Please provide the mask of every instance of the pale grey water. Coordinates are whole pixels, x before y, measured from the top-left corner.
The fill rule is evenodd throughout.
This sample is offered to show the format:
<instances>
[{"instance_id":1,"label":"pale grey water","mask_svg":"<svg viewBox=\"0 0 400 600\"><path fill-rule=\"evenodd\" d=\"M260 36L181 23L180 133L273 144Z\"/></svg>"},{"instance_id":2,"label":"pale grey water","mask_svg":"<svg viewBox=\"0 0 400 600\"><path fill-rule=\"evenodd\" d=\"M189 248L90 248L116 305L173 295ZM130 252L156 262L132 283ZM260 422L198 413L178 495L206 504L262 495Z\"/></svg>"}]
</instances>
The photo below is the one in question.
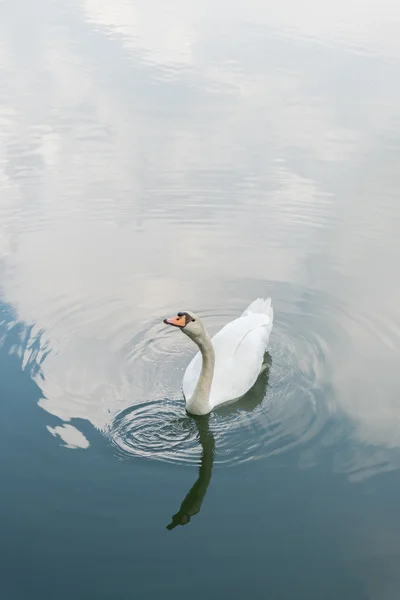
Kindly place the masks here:
<instances>
[{"instance_id":1,"label":"pale grey water","mask_svg":"<svg viewBox=\"0 0 400 600\"><path fill-rule=\"evenodd\" d=\"M400 333L400 36L400 9L394 0L321 2L306 0L228 2L93 0L17 2L0 1L0 457L1 494L0 597L5 600L84 598L230 598L396 600L400 597L399 559L400 425L399 349ZM163 326L162 319L184 308L199 311L211 333L236 316L258 295L273 297L276 319L271 341L269 370L245 399L198 422L186 416L180 390L183 371L195 349L182 335Z\"/></svg>"}]
</instances>

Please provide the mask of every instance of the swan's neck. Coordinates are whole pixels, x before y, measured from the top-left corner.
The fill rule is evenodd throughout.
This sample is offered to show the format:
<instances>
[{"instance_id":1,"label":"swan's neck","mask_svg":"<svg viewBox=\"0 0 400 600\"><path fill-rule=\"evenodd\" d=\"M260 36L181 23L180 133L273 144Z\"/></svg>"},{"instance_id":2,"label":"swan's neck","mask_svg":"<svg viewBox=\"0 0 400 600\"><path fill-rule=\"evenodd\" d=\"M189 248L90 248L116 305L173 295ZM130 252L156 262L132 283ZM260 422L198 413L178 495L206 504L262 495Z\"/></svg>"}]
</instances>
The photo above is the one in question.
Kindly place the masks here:
<instances>
[{"instance_id":1,"label":"swan's neck","mask_svg":"<svg viewBox=\"0 0 400 600\"><path fill-rule=\"evenodd\" d=\"M202 357L202 366L200 375L193 394L190 399L188 399L186 407L189 413L196 415L203 415L207 414L211 411L212 407L210 404L210 392L214 373L215 359L214 349L210 338L204 330L203 336L198 341L197 339L193 340L199 347Z\"/></svg>"}]
</instances>

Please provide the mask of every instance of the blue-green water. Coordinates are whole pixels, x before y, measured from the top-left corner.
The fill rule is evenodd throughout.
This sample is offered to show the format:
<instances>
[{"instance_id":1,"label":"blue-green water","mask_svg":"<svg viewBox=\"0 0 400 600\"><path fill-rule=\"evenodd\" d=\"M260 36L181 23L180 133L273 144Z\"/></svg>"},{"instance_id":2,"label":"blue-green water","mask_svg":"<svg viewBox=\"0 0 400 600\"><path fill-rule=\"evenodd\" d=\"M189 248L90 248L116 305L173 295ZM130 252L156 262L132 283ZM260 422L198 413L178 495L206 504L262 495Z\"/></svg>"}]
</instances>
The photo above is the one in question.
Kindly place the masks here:
<instances>
[{"instance_id":1,"label":"blue-green water","mask_svg":"<svg viewBox=\"0 0 400 600\"><path fill-rule=\"evenodd\" d=\"M211 598L291 600L397 600L400 596L400 384L400 240L400 10L392 0L335 2L251 1L226 2L94 0L0 1L0 600ZM275 318L267 370L245 398L198 421L186 415L180 389L183 371L196 349L180 332L164 327L163 319L185 308L200 313L211 333L239 314L257 296L273 296Z\"/></svg>"}]
</instances>

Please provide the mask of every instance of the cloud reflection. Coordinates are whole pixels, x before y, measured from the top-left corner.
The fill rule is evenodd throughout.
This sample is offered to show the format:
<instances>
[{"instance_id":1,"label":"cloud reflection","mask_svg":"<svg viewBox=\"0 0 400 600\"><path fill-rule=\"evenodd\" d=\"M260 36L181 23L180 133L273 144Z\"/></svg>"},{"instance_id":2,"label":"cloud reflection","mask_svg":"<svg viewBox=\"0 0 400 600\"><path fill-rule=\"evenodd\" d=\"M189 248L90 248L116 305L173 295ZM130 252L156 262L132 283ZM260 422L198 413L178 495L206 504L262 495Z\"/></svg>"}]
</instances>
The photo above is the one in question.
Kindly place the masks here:
<instances>
[{"instance_id":1,"label":"cloud reflection","mask_svg":"<svg viewBox=\"0 0 400 600\"><path fill-rule=\"evenodd\" d=\"M293 2L210 5L175 2L169 5L86 0L69 18L79 28L56 28L54 24L64 17L54 7L39 17L27 40L36 53L26 52L25 32L14 30L18 45L7 35L16 16L6 16L0 23L3 77L0 116L3 134L0 143L0 240L3 297L16 309L19 319L32 324L31 337L41 334L50 352L41 364L42 407L65 422L77 417L86 419L104 431L116 413L132 404L176 391L187 356L178 347L170 347L175 369L165 369L165 350L158 345L163 334L155 323L178 307L222 307L236 312L251 298L240 282L251 282L257 294L271 282L291 283L292 289L317 289L336 299L328 308L319 333L330 350L331 382L335 390L335 410L342 412L353 426L352 436L363 445L338 458L336 469L352 474L381 468L383 447L385 464L397 467L400 444L396 367L398 357L400 284L397 280L399 215L394 189L398 189L397 143L400 88L392 70L399 60L399 39L393 28L398 10L389 0L369 11L361 11L358 0L325 7L311 0L300 8ZM71 430L63 425L52 430L71 446ZM161 364L157 379L148 367L150 359ZM257 11L257 24L248 18ZM233 295L230 282L238 282Z\"/></svg>"}]
</instances>

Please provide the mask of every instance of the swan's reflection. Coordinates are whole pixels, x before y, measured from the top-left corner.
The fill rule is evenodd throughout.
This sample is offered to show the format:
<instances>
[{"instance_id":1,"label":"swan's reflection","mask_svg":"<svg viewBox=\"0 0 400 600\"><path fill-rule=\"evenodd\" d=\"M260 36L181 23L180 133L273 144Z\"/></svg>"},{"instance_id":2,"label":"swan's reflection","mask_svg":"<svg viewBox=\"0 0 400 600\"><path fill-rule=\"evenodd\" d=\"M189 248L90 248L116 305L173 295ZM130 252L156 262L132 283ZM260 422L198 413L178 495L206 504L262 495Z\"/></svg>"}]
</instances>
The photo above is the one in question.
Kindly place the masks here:
<instances>
[{"instance_id":1,"label":"swan's reflection","mask_svg":"<svg viewBox=\"0 0 400 600\"><path fill-rule=\"evenodd\" d=\"M210 424L211 415L199 416L194 416L190 415L197 427L199 440L202 450L201 458L197 480L187 494L182 502L178 512L172 518L171 523L167 525L167 529L171 530L180 525L187 525L190 521L191 517L199 513L211 480L215 453L215 439ZM262 402L265 397L267 389L270 370L272 360L269 354L265 354L264 369L251 390L242 398L234 403L219 408L217 412L221 415L227 415L238 410L252 411Z\"/></svg>"},{"instance_id":2,"label":"swan's reflection","mask_svg":"<svg viewBox=\"0 0 400 600\"><path fill-rule=\"evenodd\" d=\"M191 517L199 512L211 480L214 460L215 448L215 439L210 427L210 415L204 415L206 416L192 417L195 421L198 432L200 443L202 447L202 452L198 478L184 499L178 512L172 518L171 524L167 525L167 529L172 530L178 525L185 525L190 522Z\"/></svg>"}]
</instances>

